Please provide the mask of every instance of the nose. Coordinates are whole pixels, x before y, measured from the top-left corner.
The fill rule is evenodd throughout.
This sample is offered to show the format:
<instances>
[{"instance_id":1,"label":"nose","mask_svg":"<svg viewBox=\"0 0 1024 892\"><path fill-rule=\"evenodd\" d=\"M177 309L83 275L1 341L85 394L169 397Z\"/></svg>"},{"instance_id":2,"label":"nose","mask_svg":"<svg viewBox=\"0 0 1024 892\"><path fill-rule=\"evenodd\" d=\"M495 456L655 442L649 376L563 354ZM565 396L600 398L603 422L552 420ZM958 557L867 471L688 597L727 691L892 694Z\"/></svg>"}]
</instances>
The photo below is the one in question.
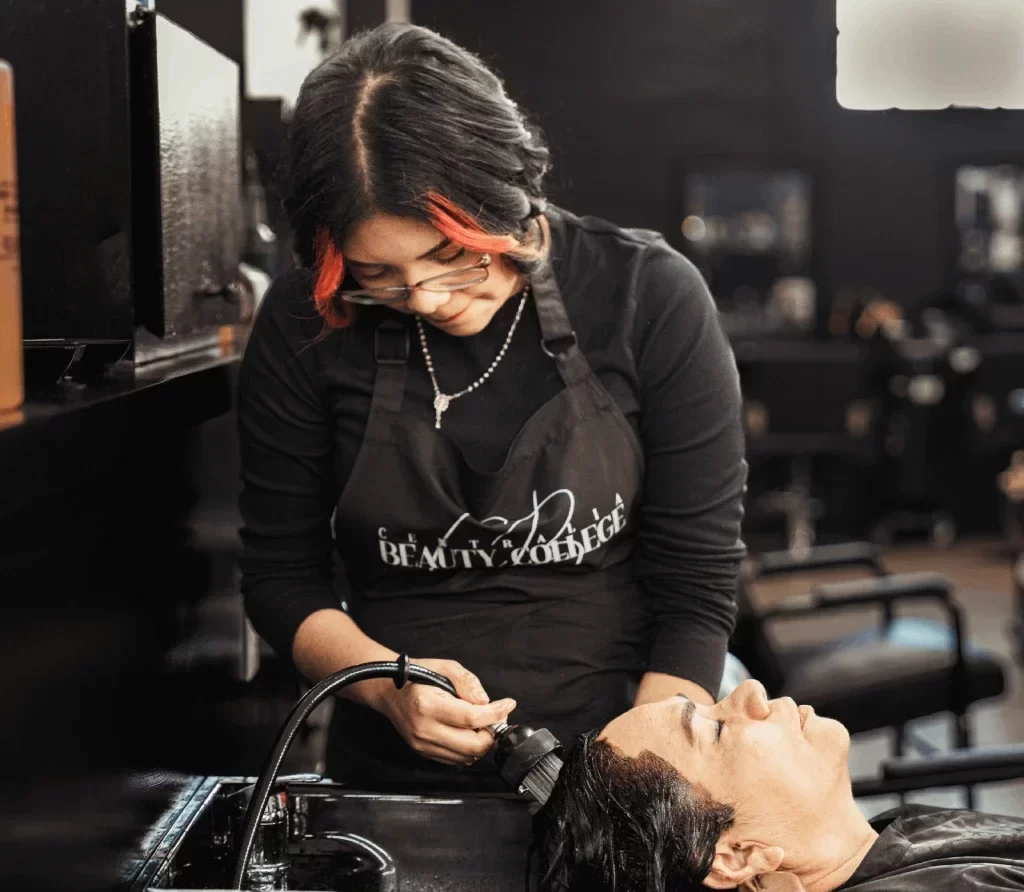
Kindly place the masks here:
<instances>
[{"instance_id":1,"label":"nose","mask_svg":"<svg viewBox=\"0 0 1024 892\"><path fill-rule=\"evenodd\" d=\"M761 683L753 679L749 679L742 682L723 702L730 711L753 720L763 721L769 717L770 709L766 690Z\"/></svg>"},{"instance_id":2,"label":"nose","mask_svg":"<svg viewBox=\"0 0 1024 892\"><path fill-rule=\"evenodd\" d=\"M430 316L440 307L446 304L450 299L450 293L430 291L415 287L410 289L410 295L406 305L410 312L423 316Z\"/></svg>"}]
</instances>

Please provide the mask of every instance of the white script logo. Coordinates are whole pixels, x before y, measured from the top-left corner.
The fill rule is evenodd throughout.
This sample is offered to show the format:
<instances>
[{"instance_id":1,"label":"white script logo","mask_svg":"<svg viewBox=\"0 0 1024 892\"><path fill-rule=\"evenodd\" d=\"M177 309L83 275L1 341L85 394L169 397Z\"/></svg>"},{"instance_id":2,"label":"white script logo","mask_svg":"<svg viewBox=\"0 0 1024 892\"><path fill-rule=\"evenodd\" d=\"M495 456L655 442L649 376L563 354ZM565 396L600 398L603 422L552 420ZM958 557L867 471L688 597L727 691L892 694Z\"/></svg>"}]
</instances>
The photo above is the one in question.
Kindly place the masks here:
<instances>
[{"instance_id":1,"label":"white script logo","mask_svg":"<svg viewBox=\"0 0 1024 892\"><path fill-rule=\"evenodd\" d=\"M455 521L445 534L431 541L422 542L414 532L393 537L385 527L378 529L378 542L381 560L388 566L434 571L529 566L563 563L581 564L586 555L601 548L626 526L626 507L620 495L616 494L614 508L602 515L595 507L592 522L578 529L572 524L577 500L569 489L559 489L541 500L533 492L533 511L514 521L495 515L478 522L494 534L493 538L468 538L459 534L460 528L472 515L465 513ZM552 525L562 518L561 525L553 535L547 537L539 530L542 513L555 516Z\"/></svg>"}]
</instances>

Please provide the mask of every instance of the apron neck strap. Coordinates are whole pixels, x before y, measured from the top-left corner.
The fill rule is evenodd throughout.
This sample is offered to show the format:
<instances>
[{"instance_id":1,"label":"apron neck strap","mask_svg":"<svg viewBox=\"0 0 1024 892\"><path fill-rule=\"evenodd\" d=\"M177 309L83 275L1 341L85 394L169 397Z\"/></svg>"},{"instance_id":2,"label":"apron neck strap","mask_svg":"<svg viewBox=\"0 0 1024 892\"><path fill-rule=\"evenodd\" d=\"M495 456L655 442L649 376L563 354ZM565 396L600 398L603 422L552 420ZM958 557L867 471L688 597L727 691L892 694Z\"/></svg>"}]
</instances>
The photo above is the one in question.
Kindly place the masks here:
<instances>
[{"instance_id":1,"label":"apron neck strap","mask_svg":"<svg viewBox=\"0 0 1024 892\"><path fill-rule=\"evenodd\" d=\"M382 442L388 440L393 422L400 413L404 395L410 346L409 328L394 320L385 320L378 325L374 333L374 353L376 368L370 413L364 439Z\"/></svg>"},{"instance_id":2,"label":"apron neck strap","mask_svg":"<svg viewBox=\"0 0 1024 892\"><path fill-rule=\"evenodd\" d=\"M589 374L590 370L578 347L577 337L571 325L560 290L555 277L552 263L549 257L531 277L532 293L541 329L541 346L544 353L556 361L561 375L567 386L577 383Z\"/></svg>"},{"instance_id":3,"label":"apron neck strap","mask_svg":"<svg viewBox=\"0 0 1024 892\"><path fill-rule=\"evenodd\" d=\"M574 339L574 335L554 273L550 259L544 261L540 269L531 276L531 285L543 341L548 347L566 339Z\"/></svg>"}]
</instances>

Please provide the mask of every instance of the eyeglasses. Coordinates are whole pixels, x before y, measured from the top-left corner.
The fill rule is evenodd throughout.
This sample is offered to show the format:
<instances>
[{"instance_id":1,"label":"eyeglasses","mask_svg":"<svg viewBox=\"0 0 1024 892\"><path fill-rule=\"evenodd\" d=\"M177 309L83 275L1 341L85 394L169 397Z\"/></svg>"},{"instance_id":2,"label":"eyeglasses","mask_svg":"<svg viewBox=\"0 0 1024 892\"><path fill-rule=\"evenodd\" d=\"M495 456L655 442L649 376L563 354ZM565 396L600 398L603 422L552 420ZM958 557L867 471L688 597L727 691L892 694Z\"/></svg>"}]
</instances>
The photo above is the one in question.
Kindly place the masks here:
<instances>
[{"instance_id":1,"label":"eyeglasses","mask_svg":"<svg viewBox=\"0 0 1024 892\"><path fill-rule=\"evenodd\" d=\"M441 293L449 292L484 282L488 278L491 259L490 254L483 254L478 262L470 266L429 278L413 285L409 285L340 291L337 295L347 302L364 305L388 305L402 302L409 299L414 289L421 289L432 292Z\"/></svg>"}]
</instances>

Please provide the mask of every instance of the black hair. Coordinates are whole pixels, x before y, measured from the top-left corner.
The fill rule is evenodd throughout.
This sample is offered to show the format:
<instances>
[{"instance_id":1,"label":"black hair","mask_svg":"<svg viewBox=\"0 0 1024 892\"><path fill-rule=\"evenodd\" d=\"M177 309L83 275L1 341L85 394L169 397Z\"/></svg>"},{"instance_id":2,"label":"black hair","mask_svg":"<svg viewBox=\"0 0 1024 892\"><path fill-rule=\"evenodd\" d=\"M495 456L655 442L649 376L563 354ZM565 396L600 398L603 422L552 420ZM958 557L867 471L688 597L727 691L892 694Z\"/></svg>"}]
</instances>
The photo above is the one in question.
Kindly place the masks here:
<instances>
[{"instance_id":1,"label":"black hair","mask_svg":"<svg viewBox=\"0 0 1024 892\"><path fill-rule=\"evenodd\" d=\"M537 848L539 853L543 892L684 892L707 889L701 883L712 867L717 840L734 823L734 809L712 800L705 790L683 778L670 763L648 751L633 759L620 755L607 742L596 739L600 731L593 731L578 738L563 767L548 802L534 818Z\"/></svg>"},{"instance_id":2,"label":"black hair","mask_svg":"<svg viewBox=\"0 0 1024 892\"><path fill-rule=\"evenodd\" d=\"M403 23L388 23L353 37L308 75L300 91L290 124L289 173L285 205L294 232L296 253L306 267L317 264L317 236L325 232L339 245L350 227L377 212L432 222L427 195L438 195L486 233L526 240L531 233L530 221L544 209L542 185L550 157L539 131L529 125L523 113L506 94L501 80L475 55L427 28Z\"/></svg>"}]
</instances>

